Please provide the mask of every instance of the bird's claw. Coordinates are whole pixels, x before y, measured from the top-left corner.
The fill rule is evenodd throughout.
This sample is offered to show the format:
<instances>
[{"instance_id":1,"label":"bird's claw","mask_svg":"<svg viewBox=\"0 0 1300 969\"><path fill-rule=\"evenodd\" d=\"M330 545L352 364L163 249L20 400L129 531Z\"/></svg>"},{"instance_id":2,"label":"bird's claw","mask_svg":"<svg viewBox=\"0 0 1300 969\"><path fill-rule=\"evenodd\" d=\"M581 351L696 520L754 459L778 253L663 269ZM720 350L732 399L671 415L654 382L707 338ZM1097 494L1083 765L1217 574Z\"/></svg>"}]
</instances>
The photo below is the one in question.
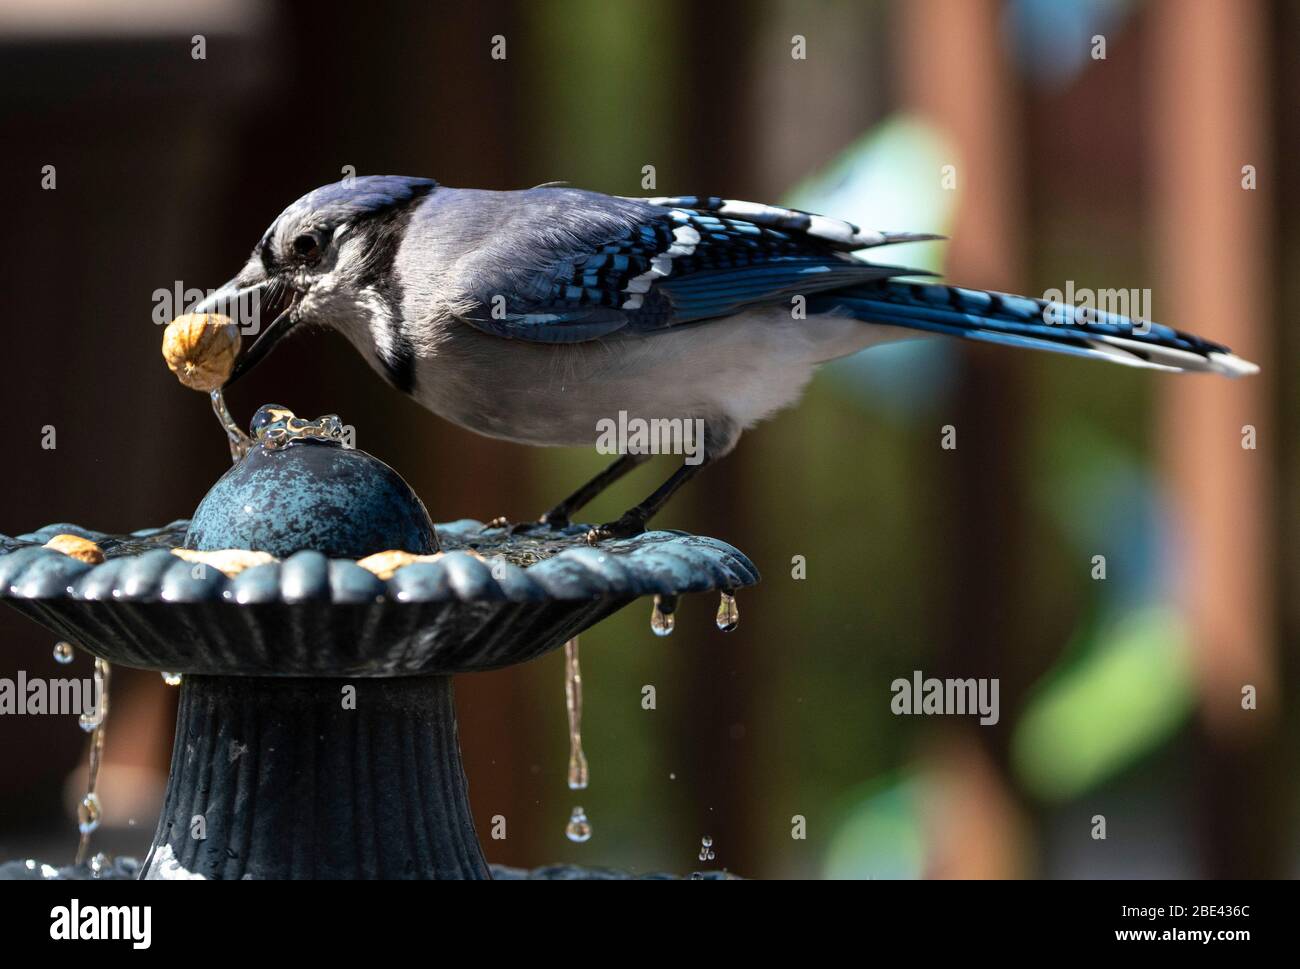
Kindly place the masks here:
<instances>
[{"instance_id":1,"label":"bird's claw","mask_svg":"<svg viewBox=\"0 0 1300 969\"><path fill-rule=\"evenodd\" d=\"M615 521L594 527L587 532L586 540L589 545L595 545L602 541L623 539L630 538L643 533L646 529L645 521L642 517L628 513Z\"/></svg>"}]
</instances>

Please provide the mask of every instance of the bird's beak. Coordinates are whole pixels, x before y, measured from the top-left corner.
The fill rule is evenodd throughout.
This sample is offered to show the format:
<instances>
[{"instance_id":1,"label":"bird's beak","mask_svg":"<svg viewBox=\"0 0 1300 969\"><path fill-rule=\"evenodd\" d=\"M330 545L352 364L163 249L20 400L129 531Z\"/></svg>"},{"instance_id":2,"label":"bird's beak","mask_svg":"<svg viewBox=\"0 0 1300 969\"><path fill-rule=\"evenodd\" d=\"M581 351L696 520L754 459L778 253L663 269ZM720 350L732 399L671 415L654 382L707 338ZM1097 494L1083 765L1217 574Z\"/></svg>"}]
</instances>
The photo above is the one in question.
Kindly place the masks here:
<instances>
[{"instance_id":1,"label":"bird's beak","mask_svg":"<svg viewBox=\"0 0 1300 969\"><path fill-rule=\"evenodd\" d=\"M194 313L218 313L230 317L245 335L255 334L255 339L239 357L225 386L229 386L259 363L298 321L296 313L298 300L292 288L282 281L261 279L247 283L242 273L218 289L194 308ZM261 323L270 318L270 324Z\"/></svg>"}]
</instances>

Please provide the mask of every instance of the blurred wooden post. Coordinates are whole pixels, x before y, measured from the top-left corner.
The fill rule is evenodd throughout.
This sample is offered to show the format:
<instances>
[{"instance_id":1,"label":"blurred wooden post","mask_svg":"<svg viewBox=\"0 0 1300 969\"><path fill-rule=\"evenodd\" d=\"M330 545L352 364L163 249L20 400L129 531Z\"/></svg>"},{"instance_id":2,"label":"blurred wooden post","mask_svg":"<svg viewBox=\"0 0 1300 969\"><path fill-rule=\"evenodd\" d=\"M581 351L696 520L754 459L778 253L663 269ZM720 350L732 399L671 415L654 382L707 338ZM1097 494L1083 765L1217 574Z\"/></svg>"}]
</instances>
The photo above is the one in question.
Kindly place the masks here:
<instances>
[{"instance_id":1,"label":"blurred wooden post","mask_svg":"<svg viewBox=\"0 0 1300 969\"><path fill-rule=\"evenodd\" d=\"M707 626L697 627L698 648L681 654L688 670L684 708L691 712L673 723L672 757L694 781L690 797L696 809L691 821L715 838L729 868L746 876L758 872L767 852L761 836L760 814L753 809L765 795L762 767L751 744L738 745L735 729L743 736L761 716L762 657L753 637L767 605L760 594L740 597L741 629L723 636ZM763 197L754 191L757 148L750 140L761 107L750 96L751 79L764 58L761 45L773 38L755 32L760 19L746 0L715 0L707 4L681 4L678 16L683 29L681 60L677 68L685 79L684 91L708 92L681 121L682 191L696 191L686 185L725 186L725 192L737 198ZM684 527L745 546L746 536L764 527L749 493L754 471L752 452L742 447L711 468L706 478L691 489L692 517ZM727 36L732 52L757 51L743 70L718 71L713 54L720 36Z\"/></svg>"},{"instance_id":2,"label":"blurred wooden post","mask_svg":"<svg viewBox=\"0 0 1300 969\"><path fill-rule=\"evenodd\" d=\"M1271 353L1270 228L1276 178L1268 132L1267 5L1261 0L1164 0L1152 6L1146 32L1152 87L1148 105L1149 179L1154 195L1157 277L1162 285L1152 299L1155 318L1221 341L1264 367L1260 376L1238 381L1202 378L1162 381L1158 404L1164 463L1169 480L1181 568L1177 594L1190 625L1201 690L1201 708L1209 757L1201 759L1208 871L1213 877L1248 877L1282 873L1279 845L1270 842L1263 795L1279 766L1262 756L1268 725L1277 724L1280 698L1275 667L1273 562L1274 502L1269 477L1279 443L1271 436L1274 381L1282 362ZM1258 710L1242 710L1242 688L1250 684L1258 691ZM1254 426L1258 450L1244 448L1245 424ZM1245 165L1254 166L1257 188L1243 188Z\"/></svg>"},{"instance_id":3,"label":"blurred wooden post","mask_svg":"<svg viewBox=\"0 0 1300 969\"><path fill-rule=\"evenodd\" d=\"M1001 42L1002 5L994 0L916 0L899 6L898 66L904 107L918 111L942 128L960 152L953 160L960 203L947 258L947 273L969 286L1016 291L1022 282L1023 215L1015 89ZM1011 709L1019 686L1012 682L1021 631L1015 627L1014 603L1023 566L1018 538L1024 501L1014 455L1023 436L1023 409L1018 402L1021 357L1013 353L968 351L953 408L960 436L945 497L953 539L950 571L936 587L951 590L947 629L936 675L998 676L1002 681L1002 708ZM930 754L942 786L932 822L934 844L927 874L939 877L1013 877L1020 874L1021 815L1004 774L1010 716L995 727L951 726ZM942 173L934 172L937 191Z\"/></svg>"}]
</instances>

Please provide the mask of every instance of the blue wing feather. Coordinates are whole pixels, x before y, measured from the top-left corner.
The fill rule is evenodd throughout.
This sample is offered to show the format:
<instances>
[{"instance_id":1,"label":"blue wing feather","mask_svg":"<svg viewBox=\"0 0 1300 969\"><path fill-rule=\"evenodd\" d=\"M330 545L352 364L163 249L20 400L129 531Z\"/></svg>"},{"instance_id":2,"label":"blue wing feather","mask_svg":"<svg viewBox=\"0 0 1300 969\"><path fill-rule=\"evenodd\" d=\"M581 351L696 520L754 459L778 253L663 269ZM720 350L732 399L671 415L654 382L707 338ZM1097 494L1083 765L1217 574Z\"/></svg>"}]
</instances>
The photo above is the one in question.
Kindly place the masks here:
<instances>
[{"instance_id":1,"label":"blue wing feather","mask_svg":"<svg viewBox=\"0 0 1300 969\"><path fill-rule=\"evenodd\" d=\"M705 210L645 204L644 219L629 226L616 238L593 238L587 251L566 252L552 264L542 298L506 294L504 312L485 305L465 319L480 329L502 337L552 343L579 342L607 337L622 330L645 333L730 315L754 306L787 302L794 294L810 294L899 275L930 275L922 271L876 265L851 257L831 243L805 232L759 224L740 218L725 218Z\"/></svg>"}]
</instances>

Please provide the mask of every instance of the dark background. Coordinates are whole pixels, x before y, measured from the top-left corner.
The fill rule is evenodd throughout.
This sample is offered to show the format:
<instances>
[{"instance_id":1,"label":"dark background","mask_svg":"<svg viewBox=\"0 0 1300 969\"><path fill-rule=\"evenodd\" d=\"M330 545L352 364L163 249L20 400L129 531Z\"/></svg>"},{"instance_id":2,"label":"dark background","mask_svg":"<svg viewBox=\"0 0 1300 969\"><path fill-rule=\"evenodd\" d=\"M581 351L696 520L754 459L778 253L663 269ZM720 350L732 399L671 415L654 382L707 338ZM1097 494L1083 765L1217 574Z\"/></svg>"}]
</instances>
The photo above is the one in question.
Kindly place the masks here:
<instances>
[{"instance_id":1,"label":"dark background","mask_svg":"<svg viewBox=\"0 0 1300 969\"><path fill-rule=\"evenodd\" d=\"M671 640L652 638L642 603L584 636L591 842L569 845L561 656L457 681L462 741L480 835L505 814L510 837L485 843L490 861L529 866L559 861L688 872L704 835L713 837L718 864L751 876L1279 876L1296 874L1296 563L1296 338L1282 309L1297 297L1297 134L1299 9L1280 0L795 2L304 3L0 1L0 113L6 213L0 227L5 353L0 399L8 430L0 482L0 532L13 535L56 520L121 532L186 517L229 460L204 398L181 389L159 359L154 290L220 285L284 205L344 172L430 175L449 185L507 189L556 180L619 194L709 194L768 201L844 198L846 172L872 172L861 210L830 212L883 228L948 231L953 242L920 253L958 283L1037 294L1073 279L1078 286L1151 288L1156 319L1229 343L1265 368L1250 382L1173 377L1004 350L937 345L831 368L800 407L763 426L669 507L659 524L711 533L749 552L766 581L741 599L742 627L727 637L712 630L713 602L686 601ZM338 337L315 335L285 346L228 396L239 421L270 400L310 417L332 411L357 428L358 444L399 469L438 519L534 516L601 463L587 451L530 451L451 428L385 386ZM0 856L68 860L86 739L71 721L0 719ZM174 695L154 674L117 670L101 790L107 817L97 847L140 853L152 832L171 736ZM891 716L889 683L914 671L1001 679L999 724ZM89 660L58 668L40 628L0 612L0 673L88 675ZM589 510L603 521L644 495L668 464L637 475ZM940 427L958 428L958 450L940 450ZM657 685L658 710L640 709L645 683ZM1258 710L1240 709L1245 684L1258 689ZM1242 425L1257 427L1258 449L1241 448ZM1107 555L1106 581L1090 578L1095 554ZM807 37L807 59L791 58L792 35ZM493 35L507 38L506 60L490 58ZM792 816L807 818L807 839L790 837ZM791 578L792 556L807 558L808 578ZM1245 164L1257 166L1258 188L1241 188ZM940 184L943 164L955 165L956 191ZM1090 58L1094 35L1106 37L1106 59ZM656 166L657 188L640 187L645 164ZM56 166L56 189L42 189L43 165ZM193 35L205 35L206 59L191 57Z\"/></svg>"}]
</instances>

